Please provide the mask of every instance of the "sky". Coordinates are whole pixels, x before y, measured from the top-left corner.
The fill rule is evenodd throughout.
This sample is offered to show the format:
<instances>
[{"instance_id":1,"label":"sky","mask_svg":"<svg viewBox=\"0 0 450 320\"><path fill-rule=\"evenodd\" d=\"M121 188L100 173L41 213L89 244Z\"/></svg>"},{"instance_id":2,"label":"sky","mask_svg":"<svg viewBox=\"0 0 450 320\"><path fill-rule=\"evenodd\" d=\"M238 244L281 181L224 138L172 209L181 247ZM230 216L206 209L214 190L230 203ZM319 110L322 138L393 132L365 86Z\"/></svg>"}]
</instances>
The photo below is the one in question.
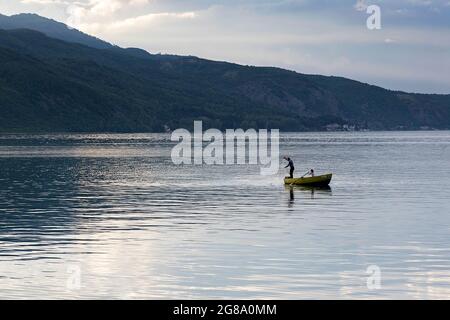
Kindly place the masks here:
<instances>
[{"instance_id":1,"label":"sky","mask_svg":"<svg viewBox=\"0 0 450 320\"><path fill-rule=\"evenodd\" d=\"M342 76L391 89L413 92L450 94L450 0L226 0L0 0L0 13L8 15L20 13L34 13L63 22L82 31L123 47L140 47L152 53L192 55L215 60L228 61L248 65L281 67L303 73ZM366 21L372 15L367 13L367 6L376 5L380 8L381 29L368 29Z\"/></svg>"}]
</instances>

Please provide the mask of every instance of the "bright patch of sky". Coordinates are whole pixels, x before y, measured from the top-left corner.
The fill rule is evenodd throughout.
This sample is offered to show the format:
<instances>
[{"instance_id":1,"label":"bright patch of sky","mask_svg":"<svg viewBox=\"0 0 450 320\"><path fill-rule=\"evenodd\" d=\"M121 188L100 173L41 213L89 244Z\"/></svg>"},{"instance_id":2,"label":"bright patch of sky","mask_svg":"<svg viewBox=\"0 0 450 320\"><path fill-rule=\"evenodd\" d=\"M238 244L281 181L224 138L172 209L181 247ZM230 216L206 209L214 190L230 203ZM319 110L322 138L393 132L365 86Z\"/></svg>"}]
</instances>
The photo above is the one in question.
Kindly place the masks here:
<instances>
[{"instance_id":1,"label":"bright patch of sky","mask_svg":"<svg viewBox=\"0 0 450 320\"><path fill-rule=\"evenodd\" d=\"M64 22L83 31L124 47L141 47L152 53L166 53L188 55L252 65L276 66L306 73L343 76L392 89L416 92L439 93L450 93L450 0L240 0L29 0L9 0L0 2L0 13L9 15L24 12L32 12ZM376 4L381 8L381 30L370 30L366 28L367 6Z\"/></svg>"}]
</instances>

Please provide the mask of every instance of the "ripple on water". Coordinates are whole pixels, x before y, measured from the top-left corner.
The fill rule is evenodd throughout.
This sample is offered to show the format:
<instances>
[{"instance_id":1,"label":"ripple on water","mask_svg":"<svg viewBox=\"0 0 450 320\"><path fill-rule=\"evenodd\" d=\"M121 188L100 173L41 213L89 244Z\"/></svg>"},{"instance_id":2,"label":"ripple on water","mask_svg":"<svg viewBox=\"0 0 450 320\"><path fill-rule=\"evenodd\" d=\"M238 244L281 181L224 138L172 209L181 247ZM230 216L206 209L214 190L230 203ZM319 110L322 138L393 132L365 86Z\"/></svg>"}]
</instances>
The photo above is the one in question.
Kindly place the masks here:
<instances>
[{"instance_id":1,"label":"ripple on water","mask_svg":"<svg viewBox=\"0 0 450 320\"><path fill-rule=\"evenodd\" d=\"M114 134L0 135L0 274L1 298L269 298L286 299L309 298L448 298L450 294L449 206L450 168L448 168L450 132L369 132L365 133L325 133L283 134L281 138L281 154L289 154L295 160L298 174L313 166L317 172L334 172L331 189L325 190L283 187L284 170L274 177L263 177L256 166L173 166L170 160L171 136L163 134L118 135ZM373 291L366 287L369 265L380 266L382 289ZM82 270L81 290L67 288L68 273L75 266Z\"/></svg>"}]
</instances>

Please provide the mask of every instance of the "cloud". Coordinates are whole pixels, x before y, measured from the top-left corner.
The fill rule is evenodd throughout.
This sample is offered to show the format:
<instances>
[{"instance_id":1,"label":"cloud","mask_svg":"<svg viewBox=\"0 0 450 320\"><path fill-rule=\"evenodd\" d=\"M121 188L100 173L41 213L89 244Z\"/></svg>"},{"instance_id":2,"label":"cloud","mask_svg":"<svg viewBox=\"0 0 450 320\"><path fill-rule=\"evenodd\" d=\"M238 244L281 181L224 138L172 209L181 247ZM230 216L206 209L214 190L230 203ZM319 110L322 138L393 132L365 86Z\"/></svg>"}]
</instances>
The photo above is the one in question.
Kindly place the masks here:
<instances>
[{"instance_id":1,"label":"cloud","mask_svg":"<svg viewBox=\"0 0 450 320\"><path fill-rule=\"evenodd\" d=\"M47 5L70 5L71 3L70 1L58 0L21 0L20 2L24 4L30 4Z\"/></svg>"},{"instance_id":2,"label":"cloud","mask_svg":"<svg viewBox=\"0 0 450 320\"><path fill-rule=\"evenodd\" d=\"M123 20L117 21L109 25L109 27L117 29L129 28L140 28L148 26L149 23L154 22L159 19L169 18L182 19L191 19L195 18L197 14L194 12L170 13L172 12L163 12L161 13L153 13Z\"/></svg>"},{"instance_id":3,"label":"cloud","mask_svg":"<svg viewBox=\"0 0 450 320\"><path fill-rule=\"evenodd\" d=\"M355 10L360 11L366 11L368 7L368 6L365 2L365 0L357 0L357 2L354 6Z\"/></svg>"},{"instance_id":4,"label":"cloud","mask_svg":"<svg viewBox=\"0 0 450 320\"><path fill-rule=\"evenodd\" d=\"M147 27L151 24L164 19L192 19L196 17L196 13L192 11L180 12L153 12L142 14L142 12L149 11L150 0L90 0L87 2L76 2L67 7L67 13L68 15L67 24L72 27L77 28L89 33L101 33L110 30L121 33L133 30L137 28L141 29Z\"/></svg>"},{"instance_id":5,"label":"cloud","mask_svg":"<svg viewBox=\"0 0 450 320\"><path fill-rule=\"evenodd\" d=\"M433 1L431 0L408 0L408 2L414 5L423 6L429 6L433 4ZM438 0L437 2L439 2Z\"/></svg>"},{"instance_id":6,"label":"cloud","mask_svg":"<svg viewBox=\"0 0 450 320\"><path fill-rule=\"evenodd\" d=\"M150 0L89 0L82 2L73 2L67 7L66 11L69 16L67 20L68 24L74 27L85 24L114 21L118 18L117 14L122 10L130 7L134 8L138 7L142 7L148 4ZM31 0L34 1L42 1L40 0ZM42 0L45 1L53 1L51 0Z\"/></svg>"}]
</instances>

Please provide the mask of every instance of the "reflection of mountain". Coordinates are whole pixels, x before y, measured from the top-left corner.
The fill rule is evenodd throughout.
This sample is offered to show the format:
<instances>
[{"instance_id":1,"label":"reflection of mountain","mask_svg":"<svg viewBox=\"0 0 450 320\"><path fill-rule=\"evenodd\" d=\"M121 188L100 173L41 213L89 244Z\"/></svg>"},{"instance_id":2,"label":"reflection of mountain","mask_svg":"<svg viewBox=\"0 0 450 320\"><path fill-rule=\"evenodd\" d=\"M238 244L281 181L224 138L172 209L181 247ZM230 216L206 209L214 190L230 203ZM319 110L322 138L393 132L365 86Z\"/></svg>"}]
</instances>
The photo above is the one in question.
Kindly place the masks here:
<instances>
[{"instance_id":1,"label":"reflection of mountain","mask_svg":"<svg viewBox=\"0 0 450 320\"><path fill-rule=\"evenodd\" d=\"M35 242L37 246L44 245L63 244L82 233L91 234L93 229L97 233L109 231L114 229L114 212L121 216L124 211L115 209L121 200L117 200L123 189L114 188L114 183L119 180L125 175L132 180L138 162L126 158L110 157L104 156L101 161L93 154L87 157L70 155L69 149L80 150L70 144L50 144L47 149L59 151L59 156L29 156L26 152L24 156L0 157L0 181L4 187L0 189L0 234L4 242L12 243L21 242ZM103 221L107 221L106 231L101 228ZM117 228L122 227L121 220L118 220ZM24 147L24 149L32 149L35 147ZM43 154L47 150L42 147ZM30 254L37 253L30 250ZM120 153L120 149L115 152Z\"/></svg>"},{"instance_id":2,"label":"reflection of mountain","mask_svg":"<svg viewBox=\"0 0 450 320\"><path fill-rule=\"evenodd\" d=\"M251 67L190 57L152 55L138 49L123 49L68 28L63 24L33 15L19 15L11 17L0 16L0 28L25 28L39 30L0 30L0 131L98 131L133 132L162 131L168 128L191 127L194 119L203 119L205 127L230 128L240 127L279 128L286 131L319 130L326 128L338 128L344 125L376 129L418 128L423 127L450 128L450 95L426 95L395 92L343 78L306 75L275 68Z\"/></svg>"},{"instance_id":3,"label":"reflection of mountain","mask_svg":"<svg viewBox=\"0 0 450 320\"><path fill-rule=\"evenodd\" d=\"M0 189L0 231L6 241L14 242L28 239L39 242L42 237L56 236L62 234L68 235L68 231L76 218L72 210L77 204L73 197L77 195L79 181L76 173L78 164L81 160L76 158L70 159L59 158L51 159L38 157L22 158L5 158L1 157L0 162L2 169L0 173L0 180L5 187ZM60 172L65 173L63 177ZM72 164L68 165L69 160Z\"/></svg>"}]
</instances>

